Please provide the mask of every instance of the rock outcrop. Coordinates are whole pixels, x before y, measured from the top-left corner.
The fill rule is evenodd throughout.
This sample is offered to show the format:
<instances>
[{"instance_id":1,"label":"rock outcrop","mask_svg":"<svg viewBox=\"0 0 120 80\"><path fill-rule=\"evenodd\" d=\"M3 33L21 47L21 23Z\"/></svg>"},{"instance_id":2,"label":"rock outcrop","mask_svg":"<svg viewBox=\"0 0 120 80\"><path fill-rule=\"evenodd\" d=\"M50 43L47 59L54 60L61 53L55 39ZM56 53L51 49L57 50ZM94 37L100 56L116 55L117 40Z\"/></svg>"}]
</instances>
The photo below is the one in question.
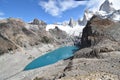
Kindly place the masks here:
<instances>
[{"instance_id":1,"label":"rock outcrop","mask_svg":"<svg viewBox=\"0 0 120 80\"><path fill-rule=\"evenodd\" d=\"M108 19L101 19L100 17L94 16L93 16L90 21L89 20L86 26L83 30L83 32L81 40L81 46L79 46L83 49L79 51L81 52L80 53L79 58L80 56L80 55L86 57L84 56L89 57L101 57L97 55L99 55L99 53L105 52L116 51L120 50L119 44L120 38L119 39L120 33L119 34L120 30L120 23L118 22L114 22ZM74 56L78 57L78 54L79 52Z\"/></svg>"},{"instance_id":2,"label":"rock outcrop","mask_svg":"<svg viewBox=\"0 0 120 80\"><path fill-rule=\"evenodd\" d=\"M83 33L81 41L81 46L82 48L87 47L93 46L97 44L102 40L108 38L112 40L114 33L112 34L113 33L109 33L113 30L109 28L114 28L112 27L116 24L115 23L107 19L102 19L96 16L93 16L90 21L89 20L86 26L83 30ZM118 28L120 27L118 27L119 25L118 23L118 26L117 25L114 27Z\"/></svg>"},{"instance_id":3,"label":"rock outcrop","mask_svg":"<svg viewBox=\"0 0 120 80\"><path fill-rule=\"evenodd\" d=\"M55 38L60 39L65 39L67 36L66 32L61 30L56 26L55 29L50 29L49 32L53 35L54 35Z\"/></svg>"},{"instance_id":4,"label":"rock outcrop","mask_svg":"<svg viewBox=\"0 0 120 80\"><path fill-rule=\"evenodd\" d=\"M67 45L72 42L73 42L72 39L73 38L69 36L66 32L61 30L56 26L55 25L55 29L50 29L49 31L52 36L53 36L54 40L54 42L57 42L59 44Z\"/></svg>"},{"instance_id":5,"label":"rock outcrop","mask_svg":"<svg viewBox=\"0 0 120 80\"><path fill-rule=\"evenodd\" d=\"M38 20L36 17L33 21L34 22L29 23L35 25L39 25L39 27L41 27L45 28L47 24L43 21L42 20Z\"/></svg>"}]
</instances>

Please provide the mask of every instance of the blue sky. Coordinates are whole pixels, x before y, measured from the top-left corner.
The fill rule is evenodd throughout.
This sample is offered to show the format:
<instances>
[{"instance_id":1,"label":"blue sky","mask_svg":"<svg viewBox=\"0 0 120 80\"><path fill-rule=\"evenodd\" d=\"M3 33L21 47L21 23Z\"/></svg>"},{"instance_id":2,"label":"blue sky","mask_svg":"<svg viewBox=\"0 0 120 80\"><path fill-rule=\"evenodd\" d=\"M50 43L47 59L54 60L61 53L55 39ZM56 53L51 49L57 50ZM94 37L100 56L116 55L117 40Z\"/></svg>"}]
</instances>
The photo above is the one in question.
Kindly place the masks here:
<instances>
[{"instance_id":1,"label":"blue sky","mask_svg":"<svg viewBox=\"0 0 120 80\"><path fill-rule=\"evenodd\" d=\"M81 3L82 4L77 4L75 3L73 4L78 6L71 7L74 5L68 2L70 1L74 1L73 0L5 0L0 0L0 18L7 18L9 17L20 18L27 22L28 22L34 19L35 18L41 19L42 20L48 23L62 22L70 19L71 17L76 20L77 19L81 17L83 15L84 11L86 5ZM58 7L58 13L54 13L55 10L52 8L51 9L47 9L47 7L51 7L51 6L56 7ZM59 4L63 4L67 5L67 6L68 7L62 7L65 5L61 5L61 7L60 6ZM54 3L56 1L56 3L52 5L51 5L50 1ZM60 10L60 8L64 8L63 10ZM75 2L79 3L79 1L75 1ZM54 10L53 12L49 11L51 10ZM60 1L62 2L57 2ZM67 1L67 4L66 3L66 1ZM55 5L57 6L52 6ZM45 6L46 5L48 6Z\"/></svg>"},{"instance_id":2,"label":"blue sky","mask_svg":"<svg viewBox=\"0 0 120 80\"><path fill-rule=\"evenodd\" d=\"M96 0L83 1L67 0L0 0L0 16L1 20L3 18L13 17L16 18L20 18L27 22L31 21L35 18L37 18L44 21L49 24L52 23L67 21L72 17L72 18L76 20L82 17L84 13L84 10L87 8L85 7L90 8L92 8L92 6L94 10L94 8L96 9L97 6L94 5L99 5L97 1L99 1L99 3L105 0ZM93 7L93 5L96 6L94 7Z\"/></svg>"}]
</instances>

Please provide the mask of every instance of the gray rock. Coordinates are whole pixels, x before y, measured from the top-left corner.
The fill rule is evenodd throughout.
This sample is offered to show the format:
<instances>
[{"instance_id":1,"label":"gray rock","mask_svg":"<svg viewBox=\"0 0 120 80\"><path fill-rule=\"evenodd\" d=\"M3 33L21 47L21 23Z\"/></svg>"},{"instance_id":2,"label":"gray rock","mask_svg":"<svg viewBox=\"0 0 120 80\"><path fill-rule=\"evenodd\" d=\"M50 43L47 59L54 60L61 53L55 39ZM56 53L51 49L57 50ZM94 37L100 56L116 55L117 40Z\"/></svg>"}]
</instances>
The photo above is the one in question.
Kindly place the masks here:
<instances>
[{"instance_id":1,"label":"gray rock","mask_svg":"<svg viewBox=\"0 0 120 80\"><path fill-rule=\"evenodd\" d=\"M70 27L73 27L78 23L72 19L71 17L70 20L68 24Z\"/></svg>"},{"instance_id":2,"label":"gray rock","mask_svg":"<svg viewBox=\"0 0 120 80\"><path fill-rule=\"evenodd\" d=\"M112 3L109 2L109 0L105 0L105 2L101 5L99 10L102 11L104 11L108 13L113 12L115 10L112 6Z\"/></svg>"},{"instance_id":3,"label":"gray rock","mask_svg":"<svg viewBox=\"0 0 120 80\"><path fill-rule=\"evenodd\" d=\"M82 48L87 47L94 46L100 42L101 41L105 40L106 39L110 39L111 41L115 41L119 42L120 38L119 37L118 38L119 34L120 29L119 31L120 27L119 28L120 24L119 22L114 22L107 19L102 19L96 16L93 16L91 20L89 21L88 22L86 26L83 30L83 34L81 40L81 46Z\"/></svg>"}]
</instances>

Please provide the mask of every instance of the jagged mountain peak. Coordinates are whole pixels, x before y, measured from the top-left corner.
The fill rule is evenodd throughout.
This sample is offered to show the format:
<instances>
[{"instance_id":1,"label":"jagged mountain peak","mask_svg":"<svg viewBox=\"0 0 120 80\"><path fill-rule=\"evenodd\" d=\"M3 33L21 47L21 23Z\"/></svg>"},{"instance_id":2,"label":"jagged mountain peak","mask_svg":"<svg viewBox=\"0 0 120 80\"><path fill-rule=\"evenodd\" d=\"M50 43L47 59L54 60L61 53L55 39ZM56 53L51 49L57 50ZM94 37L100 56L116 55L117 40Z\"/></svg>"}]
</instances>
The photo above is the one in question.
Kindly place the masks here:
<instances>
[{"instance_id":1,"label":"jagged mountain peak","mask_svg":"<svg viewBox=\"0 0 120 80\"><path fill-rule=\"evenodd\" d=\"M108 0L106 0L102 3L104 4L101 4L99 11L106 11L104 12L109 13L115 11L115 9L113 7L113 3Z\"/></svg>"},{"instance_id":2,"label":"jagged mountain peak","mask_svg":"<svg viewBox=\"0 0 120 80\"><path fill-rule=\"evenodd\" d=\"M73 21L73 18L70 18L68 25L73 28L73 27L77 25L77 23L74 19Z\"/></svg>"},{"instance_id":3,"label":"jagged mountain peak","mask_svg":"<svg viewBox=\"0 0 120 80\"><path fill-rule=\"evenodd\" d=\"M85 26L88 20L93 16L93 12L91 11L88 10L90 9L86 9L84 12L83 19L79 20L81 19L78 20L79 25Z\"/></svg>"},{"instance_id":4,"label":"jagged mountain peak","mask_svg":"<svg viewBox=\"0 0 120 80\"><path fill-rule=\"evenodd\" d=\"M102 18L107 18L113 21L120 21L120 12L119 11L120 9L117 10L114 6L113 8L113 2L111 1L110 3L110 0L106 0L102 3L104 4L101 4L99 11L96 12L96 16L97 15Z\"/></svg>"},{"instance_id":5,"label":"jagged mountain peak","mask_svg":"<svg viewBox=\"0 0 120 80\"><path fill-rule=\"evenodd\" d=\"M71 27L74 27L75 21L74 22L73 18L70 18L69 24L67 24Z\"/></svg>"}]
</instances>

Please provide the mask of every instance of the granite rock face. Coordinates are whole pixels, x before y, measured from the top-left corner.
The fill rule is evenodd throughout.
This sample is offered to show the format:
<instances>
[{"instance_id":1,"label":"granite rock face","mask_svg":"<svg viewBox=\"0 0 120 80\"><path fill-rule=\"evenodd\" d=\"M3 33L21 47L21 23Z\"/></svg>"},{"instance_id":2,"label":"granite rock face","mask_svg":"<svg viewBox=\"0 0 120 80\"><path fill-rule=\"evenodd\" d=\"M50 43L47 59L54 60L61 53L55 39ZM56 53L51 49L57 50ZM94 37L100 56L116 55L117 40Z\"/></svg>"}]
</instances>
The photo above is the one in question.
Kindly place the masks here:
<instances>
[{"instance_id":1,"label":"granite rock face","mask_svg":"<svg viewBox=\"0 0 120 80\"><path fill-rule=\"evenodd\" d=\"M92 57L98 57L96 58L105 57L103 56L102 56L98 53L108 52L115 51L119 51L120 49L120 42L119 44L120 40L120 32L119 34L120 30L120 24L119 22L115 22L111 21L108 19L103 19L99 17L95 16L93 16L90 21L89 20L86 26L83 30L83 32L81 40L81 46L80 44L81 49L82 50L80 50L76 53L74 57L87 57L85 58Z\"/></svg>"},{"instance_id":2,"label":"granite rock face","mask_svg":"<svg viewBox=\"0 0 120 80\"><path fill-rule=\"evenodd\" d=\"M106 39L108 39L112 41L116 41L119 42L120 40L120 38L117 36L120 36L120 32L119 34L120 28L120 23L118 22L114 22L107 19L102 19L96 16L93 16L91 20L87 23L86 27L83 29L83 33L81 41L81 46L82 48L87 47L95 46L96 45L100 42Z\"/></svg>"}]
</instances>

